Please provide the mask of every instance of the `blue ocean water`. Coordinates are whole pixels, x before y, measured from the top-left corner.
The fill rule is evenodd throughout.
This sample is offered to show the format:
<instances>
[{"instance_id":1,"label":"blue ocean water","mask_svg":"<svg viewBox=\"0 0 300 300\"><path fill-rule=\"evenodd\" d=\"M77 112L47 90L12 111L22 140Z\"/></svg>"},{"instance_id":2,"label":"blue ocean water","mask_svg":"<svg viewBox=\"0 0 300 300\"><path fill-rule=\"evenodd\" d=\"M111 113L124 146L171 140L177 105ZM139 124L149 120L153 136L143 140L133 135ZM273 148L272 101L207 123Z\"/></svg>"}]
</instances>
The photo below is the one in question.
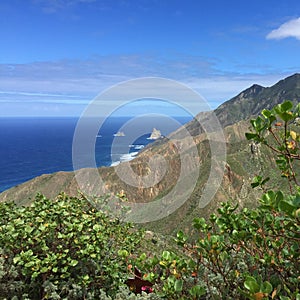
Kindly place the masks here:
<instances>
[{"instance_id":1,"label":"blue ocean water","mask_svg":"<svg viewBox=\"0 0 300 300\"><path fill-rule=\"evenodd\" d=\"M29 180L39 175L51 173L59 171L73 171L72 156L72 145L74 133L78 119L76 118L0 118L0 192ZM107 119L101 128L96 140L95 151L95 159L98 166L109 166L116 163L121 160L129 159L146 145L152 141L148 139L150 134L146 133L138 137L129 145L122 145L122 137L116 137L113 135L119 131L123 124L130 119L126 117L112 117ZM164 126L163 134L166 135L175 130L176 125ZM112 143L117 140L117 145L120 145L120 151L114 150L112 156ZM181 125L185 123L189 120L187 117L177 118Z\"/></svg>"}]
</instances>

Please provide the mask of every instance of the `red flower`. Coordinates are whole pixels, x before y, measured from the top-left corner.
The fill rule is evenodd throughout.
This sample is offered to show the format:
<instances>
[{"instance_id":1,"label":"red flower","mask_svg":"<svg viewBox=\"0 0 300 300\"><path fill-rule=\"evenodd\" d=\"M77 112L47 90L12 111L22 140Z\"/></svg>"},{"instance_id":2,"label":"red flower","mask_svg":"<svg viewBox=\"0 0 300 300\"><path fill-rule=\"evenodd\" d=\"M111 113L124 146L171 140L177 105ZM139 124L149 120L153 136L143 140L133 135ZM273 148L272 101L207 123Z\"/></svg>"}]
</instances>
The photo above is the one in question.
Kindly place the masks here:
<instances>
[{"instance_id":1,"label":"red flower","mask_svg":"<svg viewBox=\"0 0 300 300\"><path fill-rule=\"evenodd\" d=\"M148 286L142 286L141 290L147 293L152 293L153 292L153 288Z\"/></svg>"},{"instance_id":2,"label":"red flower","mask_svg":"<svg viewBox=\"0 0 300 300\"><path fill-rule=\"evenodd\" d=\"M136 266L134 272L135 277L134 278L130 278L125 282L126 284L130 289L131 290L135 292L133 293L139 294L143 291L147 292L145 293L149 293L153 292L152 286L154 285L150 282L142 279L142 275L138 268Z\"/></svg>"}]
</instances>

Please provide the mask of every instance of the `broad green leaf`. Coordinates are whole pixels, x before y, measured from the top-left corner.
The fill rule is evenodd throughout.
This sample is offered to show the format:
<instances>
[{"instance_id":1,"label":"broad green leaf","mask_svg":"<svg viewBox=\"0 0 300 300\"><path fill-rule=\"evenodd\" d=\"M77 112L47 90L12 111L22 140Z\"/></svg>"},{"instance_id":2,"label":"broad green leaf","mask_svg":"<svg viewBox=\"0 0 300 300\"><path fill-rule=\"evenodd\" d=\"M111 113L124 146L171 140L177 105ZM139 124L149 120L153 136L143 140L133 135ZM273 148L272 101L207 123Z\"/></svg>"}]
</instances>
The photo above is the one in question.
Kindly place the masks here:
<instances>
[{"instance_id":1,"label":"broad green leaf","mask_svg":"<svg viewBox=\"0 0 300 300\"><path fill-rule=\"evenodd\" d=\"M142 262L143 261L146 260L147 256L146 253L142 253L139 258Z\"/></svg>"},{"instance_id":2,"label":"broad green leaf","mask_svg":"<svg viewBox=\"0 0 300 300\"><path fill-rule=\"evenodd\" d=\"M285 112L292 109L293 107L293 103L290 101L287 101L283 102L284 103L278 105L283 112Z\"/></svg>"},{"instance_id":3,"label":"broad green leaf","mask_svg":"<svg viewBox=\"0 0 300 300\"><path fill-rule=\"evenodd\" d=\"M118 249L118 255L122 257L127 257L129 255L128 251L124 249L120 249L119 251Z\"/></svg>"},{"instance_id":4,"label":"broad green leaf","mask_svg":"<svg viewBox=\"0 0 300 300\"><path fill-rule=\"evenodd\" d=\"M283 113L278 113L278 114L283 121L287 122L293 119L293 114L290 112L281 112Z\"/></svg>"},{"instance_id":5,"label":"broad green leaf","mask_svg":"<svg viewBox=\"0 0 300 300\"><path fill-rule=\"evenodd\" d=\"M263 283L260 290L264 293L270 294L271 293L273 289L272 284L267 281Z\"/></svg>"},{"instance_id":6,"label":"broad green leaf","mask_svg":"<svg viewBox=\"0 0 300 300\"><path fill-rule=\"evenodd\" d=\"M174 286L174 290L177 292L181 292L183 288L183 281L182 279L178 279L177 281L176 279Z\"/></svg>"},{"instance_id":7,"label":"broad green leaf","mask_svg":"<svg viewBox=\"0 0 300 300\"><path fill-rule=\"evenodd\" d=\"M13 258L14 265L15 264L17 264L21 259L21 257L19 256L17 256Z\"/></svg>"},{"instance_id":8,"label":"broad green leaf","mask_svg":"<svg viewBox=\"0 0 300 300\"><path fill-rule=\"evenodd\" d=\"M40 270L41 273L46 273L48 271L48 267L42 267Z\"/></svg>"},{"instance_id":9,"label":"broad green leaf","mask_svg":"<svg viewBox=\"0 0 300 300\"><path fill-rule=\"evenodd\" d=\"M244 283L245 288L247 289L252 293L260 292L259 291L260 288L255 278L253 277L248 277Z\"/></svg>"},{"instance_id":10,"label":"broad green leaf","mask_svg":"<svg viewBox=\"0 0 300 300\"><path fill-rule=\"evenodd\" d=\"M267 109L263 109L261 113L265 118L268 118L272 115L271 111Z\"/></svg>"},{"instance_id":11,"label":"broad green leaf","mask_svg":"<svg viewBox=\"0 0 300 300\"><path fill-rule=\"evenodd\" d=\"M170 261L171 255L169 251L168 251L163 251L162 255L163 259L168 261L169 259Z\"/></svg>"},{"instance_id":12,"label":"broad green leaf","mask_svg":"<svg viewBox=\"0 0 300 300\"><path fill-rule=\"evenodd\" d=\"M207 227L206 220L202 217L200 218L196 218L193 220L193 224L194 228L199 229L197 230L204 229Z\"/></svg>"},{"instance_id":13,"label":"broad green leaf","mask_svg":"<svg viewBox=\"0 0 300 300\"><path fill-rule=\"evenodd\" d=\"M32 226L26 225L25 228L25 232L30 234L34 229Z\"/></svg>"},{"instance_id":14,"label":"broad green leaf","mask_svg":"<svg viewBox=\"0 0 300 300\"><path fill-rule=\"evenodd\" d=\"M75 267L78 263L78 261L76 260L71 260L69 263L70 266Z\"/></svg>"},{"instance_id":15,"label":"broad green leaf","mask_svg":"<svg viewBox=\"0 0 300 300\"><path fill-rule=\"evenodd\" d=\"M35 261L31 261L27 262L24 266L24 267L29 268L35 265Z\"/></svg>"},{"instance_id":16,"label":"broad green leaf","mask_svg":"<svg viewBox=\"0 0 300 300\"><path fill-rule=\"evenodd\" d=\"M88 276L87 274L82 277L82 278L84 281L88 281L90 279L89 274Z\"/></svg>"},{"instance_id":17,"label":"broad green leaf","mask_svg":"<svg viewBox=\"0 0 300 300\"><path fill-rule=\"evenodd\" d=\"M281 201L280 201L278 206L279 210L288 214L288 215L292 215L294 210L297 208L290 203L284 200Z\"/></svg>"},{"instance_id":18,"label":"broad green leaf","mask_svg":"<svg viewBox=\"0 0 300 300\"><path fill-rule=\"evenodd\" d=\"M245 135L248 140L250 140L258 138L258 134L256 133L250 133L246 132Z\"/></svg>"}]
</instances>

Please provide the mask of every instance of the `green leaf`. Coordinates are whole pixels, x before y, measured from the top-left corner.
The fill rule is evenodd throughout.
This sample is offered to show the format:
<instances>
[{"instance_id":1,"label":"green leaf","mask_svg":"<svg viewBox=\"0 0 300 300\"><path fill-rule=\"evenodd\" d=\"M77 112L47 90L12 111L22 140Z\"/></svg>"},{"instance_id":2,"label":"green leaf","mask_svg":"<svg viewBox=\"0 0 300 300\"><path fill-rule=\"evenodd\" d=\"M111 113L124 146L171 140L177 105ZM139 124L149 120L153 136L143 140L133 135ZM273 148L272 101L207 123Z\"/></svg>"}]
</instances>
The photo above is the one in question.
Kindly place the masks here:
<instances>
[{"instance_id":1,"label":"green leaf","mask_svg":"<svg viewBox=\"0 0 300 300\"><path fill-rule=\"evenodd\" d=\"M296 208L295 206L294 206L290 203L284 200L283 200L281 201L280 201L278 206L279 210L288 214L288 215L292 215L293 213Z\"/></svg>"},{"instance_id":2,"label":"green leaf","mask_svg":"<svg viewBox=\"0 0 300 300\"><path fill-rule=\"evenodd\" d=\"M255 119L253 119L250 121L252 125L256 132L261 132L263 128L263 123L264 125L263 119L259 116Z\"/></svg>"},{"instance_id":3,"label":"green leaf","mask_svg":"<svg viewBox=\"0 0 300 300\"><path fill-rule=\"evenodd\" d=\"M270 110L264 109L263 109L261 113L265 118L269 118L272 114Z\"/></svg>"},{"instance_id":4,"label":"green leaf","mask_svg":"<svg viewBox=\"0 0 300 300\"><path fill-rule=\"evenodd\" d=\"M262 185L266 184L269 180L270 182L270 177L265 178L263 181L262 179L261 185Z\"/></svg>"},{"instance_id":5,"label":"green leaf","mask_svg":"<svg viewBox=\"0 0 300 300\"><path fill-rule=\"evenodd\" d=\"M34 266L35 264L35 262L34 261L31 261L27 262L24 266L24 267L29 268Z\"/></svg>"},{"instance_id":6,"label":"green leaf","mask_svg":"<svg viewBox=\"0 0 300 300\"><path fill-rule=\"evenodd\" d=\"M142 262L143 261L146 260L147 256L146 253L142 253L139 258Z\"/></svg>"},{"instance_id":7,"label":"green leaf","mask_svg":"<svg viewBox=\"0 0 300 300\"><path fill-rule=\"evenodd\" d=\"M189 293L192 295L190 296L196 297L200 297L206 294L206 289L204 287L197 285L195 286L193 286L189 291Z\"/></svg>"},{"instance_id":8,"label":"green leaf","mask_svg":"<svg viewBox=\"0 0 300 300\"><path fill-rule=\"evenodd\" d=\"M163 251L162 255L163 259L168 261L169 260L170 260L171 255L169 251Z\"/></svg>"},{"instance_id":9,"label":"green leaf","mask_svg":"<svg viewBox=\"0 0 300 300\"><path fill-rule=\"evenodd\" d=\"M21 257L19 256L17 256L13 258L14 265L15 264L17 264L21 259Z\"/></svg>"},{"instance_id":10,"label":"green leaf","mask_svg":"<svg viewBox=\"0 0 300 300\"><path fill-rule=\"evenodd\" d=\"M279 113L279 115L283 121L287 122L293 119L293 114L290 112L286 112L282 113Z\"/></svg>"},{"instance_id":11,"label":"green leaf","mask_svg":"<svg viewBox=\"0 0 300 300\"><path fill-rule=\"evenodd\" d=\"M78 261L76 260L71 260L69 263L70 266L75 267L78 263Z\"/></svg>"},{"instance_id":12,"label":"green leaf","mask_svg":"<svg viewBox=\"0 0 300 300\"><path fill-rule=\"evenodd\" d=\"M42 267L40 271L42 273L46 273L48 271L48 267Z\"/></svg>"},{"instance_id":13,"label":"green leaf","mask_svg":"<svg viewBox=\"0 0 300 300\"><path fill-rule=\"evenodd\" d=\"M28 225L26 225L25 228L25 232L30 234L34 229L34 228Z\"/></svg>"},{"instance_id":14,"label":"green leaf","mask_svg":"<svg viewBox=\"0 0 300 300\"><path fill-rule=\"evenodd\" d=\"M37 272L33 272L31 276L32 279L34 279L38 277L39 273Z\"/></svg>"},{"instance_id":15,"label":"green leaf","mask_svg":"<svg viewBox=\"0 0 300 300\"><path fill-rule=\"evenodd\" d=\"M43 223L44 221L41 217L37 217L35 221L38 223Z\"/></svg>"},{"instance_id":16,"label":"green leaf","mask_svg":"<svg viewBox=\"0 0 300 300\"><path fill-rule=\"evenodd\" d=\"M258 138L258 134L254 133L252 133L246 132L245 135L248 141L249 140L250 140Z\"/></svg>"},{"instance_id":17,"label":"green leaf","mask_svg":"<svg viewBox=\"0 0 300 300\"><path fill-rule=\"evenodd\" d=\"M255 278L253 277L248 277L244 283L245 288L249 290L251 293L255 293L259 291L260 288Z\"/></svg>"},{"instance_id":18,"label":"green leaf","mask_svg":"<svg viewBox=\"0 0 300 300\"><path fill-rule=\"evenodd\" d=\"M177 279L175 282L174 286L174 290L177 292L181 292L183 288L183 280L181 279Z\"/></svg>"},{"instance_id":19,"label":"green leaf","mask_svg":"<svg viewBox=\"0 0 300 300\"><path fill-rule=\"evenodd\" d=\"M89 274L88 276L87 274L82 277L82 278L84 281L88 281L90 279Z\"/></svg>"},{"instance_id":20,"label":"green leaf","mask_svg":"<svg viewBox=\"0 0 300 300\"><path fill-rule=\"evenodd\" d=\"M286 112L287 111L292 109L293 107L293 103L290 101L287 101L283 102L284 103L278 105L282 111Z\"/></svg>"},{"instance_id":21,"label":"green leaf","mask_svg":"<svg viewBox=\"0 0 300 300\"><path fill-rule=\"evenodd\" d=\"M184 232L180 230L180 231L177 232L177 239L175 239L176 243L181 246L185 246L184 245L187 240L187 236L183 233Z\"/></svg>"},{"instance_id":22,"label":"green leaf","mask_svg":"<svg viewBox=\"0 0 300 300\"><path fill-rule=\"evenodd\" d=\"M271 293L273 289L272 284L266 281L266 282L263 283L261 289L260 288L261 292L269 294Z\"/></svg>"},{"instance_id":23,"label":"green leaf","mask_svg":"<svg viewBox=\"0 0 300 300\"><path fill-rule=\"evenodd\" d=\"M124 249L120 249L119 251L118 249L118 255L121 257L127 257L129 255L128 251Z\"/></svg>"},{"instance_id":24,"label":"green leaf","mask_svg":"<svg viewBox=\"0 0 300 300\"><path fill-rule=\"evenodd\" d=\"M202 217L200 218L196 218L193 220L193 224L194 228L198 229L198 230L207 228L206 220Z\"/></svg>"}]
</instances>

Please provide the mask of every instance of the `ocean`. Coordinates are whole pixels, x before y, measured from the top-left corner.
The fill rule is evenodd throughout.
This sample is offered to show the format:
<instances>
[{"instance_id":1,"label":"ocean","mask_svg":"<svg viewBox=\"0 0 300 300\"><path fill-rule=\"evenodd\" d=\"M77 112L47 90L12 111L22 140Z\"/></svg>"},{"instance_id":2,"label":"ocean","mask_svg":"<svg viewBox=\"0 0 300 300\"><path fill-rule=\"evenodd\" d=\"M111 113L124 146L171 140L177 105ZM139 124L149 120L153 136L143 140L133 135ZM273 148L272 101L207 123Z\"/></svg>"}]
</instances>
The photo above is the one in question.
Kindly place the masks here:
<instances>
[{"instance_id":1,"label":"ocean","mask_svg":"<svg viewBox=\"0 0 300 300\"><path fill-rule=\"evenodd\" d=\"M72 156L72 146L74 133L78 119L76 118L0 118L0 192L25 182L35 177L43 174L47 174L59 171L73 171ZM116 136L121 127L131 119L128 117L109 117L103 124L96 138L95 151L95 159L97 166L109 166L118 164L121 161L130 160L145 146L153 141L149 139L151 132L146 132L124 147L127 141L121 136ZM163 126L156 121L158 120L153 120L153 124L148 124L147 128L154 127L158 125L157 129L161 129L162 135L167 135L180 126L175 124ZM186 117L176 117L178 123L183 124L190 120ZM112 155L112 143L120 145L121 152L114 150Z\"/></svg>"}]
</instances>

